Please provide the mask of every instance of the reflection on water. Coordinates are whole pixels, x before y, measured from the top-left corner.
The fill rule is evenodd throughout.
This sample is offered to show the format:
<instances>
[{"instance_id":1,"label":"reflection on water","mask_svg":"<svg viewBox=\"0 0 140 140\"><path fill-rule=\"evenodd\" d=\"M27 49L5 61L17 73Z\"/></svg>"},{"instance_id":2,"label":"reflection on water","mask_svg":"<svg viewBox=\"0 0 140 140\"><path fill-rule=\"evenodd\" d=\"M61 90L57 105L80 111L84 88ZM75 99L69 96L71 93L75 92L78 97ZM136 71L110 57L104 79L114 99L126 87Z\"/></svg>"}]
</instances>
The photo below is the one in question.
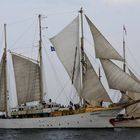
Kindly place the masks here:
<instances>
[{"instance_id":1,"label":"reflection on water","mask_svg":"<svg viewBox=\"0 0 140 140\"><path fill-rule=\"evenodd\" d=\"M127 140L140 140L140 129L122 129L118 128L116 129L25 129L17 130L7 129L9 130L4 129L0 129L0 140L126 140L127 137Z\"/></svg>"}]
</instances>

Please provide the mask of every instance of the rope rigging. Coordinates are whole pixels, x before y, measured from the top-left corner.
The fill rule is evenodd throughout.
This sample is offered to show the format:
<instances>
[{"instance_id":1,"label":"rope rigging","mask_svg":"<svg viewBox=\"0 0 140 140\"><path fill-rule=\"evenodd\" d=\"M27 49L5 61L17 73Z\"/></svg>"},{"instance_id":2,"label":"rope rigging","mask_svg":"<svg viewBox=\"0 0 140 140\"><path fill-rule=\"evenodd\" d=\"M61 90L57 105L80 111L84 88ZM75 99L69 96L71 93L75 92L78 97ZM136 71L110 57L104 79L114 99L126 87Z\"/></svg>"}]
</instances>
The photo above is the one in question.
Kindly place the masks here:
<instances>
[{"instance_id":1,"label":"rope rigging","mask_svg":"<svg viewBox=\"0 0 140 140\"><path fill-rule=\"evenodd\" d=\"M17 44L17 43L23 36L24 35L25 35L26 32L24 32L23 34L18 37L18 39L14 42L12 46L16 44ZM95 64L99 66L98 67L100 66L99 62L98 64L95 58L89 53L90 56ZM75 67L75 63L77 62L74 62L73 75L72 82L73 84L74 75ZM19 23L24 21L17 21L18 22L14 22L8 25L13 25L18 23L19 22ZM34 35L33 39L33 43L34 43L36 36L36 29ZM33 57L33 46L31 49L31 57ZM62 89L60 90L64 91L65 89L66 88L62 86L62 84L60 81ZM85 38L88 43L92 46L94 45ZM28 31L26 30L30 29L30 27L35 23L33 23L25 30ZM56 15L60 14L61 13L56 13ZM57 75L56 72L56 70L54 70L56 75ZM85 50L89 52L91 50ZM74 11L72 12L70 13L72 13L76 12ZM69 13L71 12L67 12L67 14ZM32 20L30 19L32 18L28 19L28 20ZM15 49L17 48L13 48L11 49ZM56 76L57 78L59 77L57 76ZM50 15L52 14L47 14ZM25 46L24 49L26 48ZM44 50L46 51L45 48ZM76 51L75 54L76 56ZM54 66L53 68L55 69ZM66 85L67 85L66 83L65 87ZM60 94L62 94L61 92ZM51 62L51 59L50 60Z\"/></svg>"},{"instance_id":2,"label":"rope rigging","mask_svg":"<svg viewBox=\"0 0 140 140\"><path fill-rule=\"evenodd\" d=\"M54 15L52 16L59 15L63 15L67 14L65 15L70 14L76 13L77 15L77 10L73 10L75 11L68 11L60 12L56 12L48 13L47 16L51 16Z\"/></svg>"},{"instance_id":3,"label":"rope rigging","mask_svg":"<svg viewBox=\"0 0 140 140\"><path fill-rule=\"evenodd\" d=\"M52 59L52 57L51 59L48 53L48 52L44 46L45 50L44 48L45 51L43 51L47 54L45 55L48 56L49 61L54 74L55 74L55 78L59 81L57 82L60 83L61 89L58 93L58 95L56 99L55 100L59 99L58 98L63 92L64 90L65 94L63 95L65 95L68 101L69 101L70 98L66 96L68 95L66 94L65 90L67 87L69 83L69 80L64 83L66 84L63 85L57 73L58 73L53 64Z\"/></svg>"},{"instance_id":4,"label":"rope rigging","mask_svg":"<svg viewBox=\"0 0 140 140\"><path fill-rule=\"evenodd\" d=\"M26 29L23 33L19 35L19 37L9 46L15 46L27 33L28 32L30 31L31 27L33 27L34 24L36 20L34 20ZM10 48L12 49L16 49L20 47L14 47L16 48ZM35 36L35 35L34 34L34 36ZM33 37L33 39L34 39L34 38Z\"/></svg>"}]
</instances>

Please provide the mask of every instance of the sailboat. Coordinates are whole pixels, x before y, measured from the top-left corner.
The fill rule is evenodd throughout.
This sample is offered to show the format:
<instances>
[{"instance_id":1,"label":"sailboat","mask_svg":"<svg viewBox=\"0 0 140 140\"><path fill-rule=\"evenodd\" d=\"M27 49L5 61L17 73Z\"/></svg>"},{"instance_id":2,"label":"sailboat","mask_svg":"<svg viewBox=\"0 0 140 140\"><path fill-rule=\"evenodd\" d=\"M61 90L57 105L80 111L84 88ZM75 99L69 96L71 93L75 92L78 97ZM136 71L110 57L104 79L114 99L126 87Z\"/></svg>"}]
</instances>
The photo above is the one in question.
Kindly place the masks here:
<instances>
[{"instance_id":1,"label":"sailboat","mask_svg":"<svg viewBox=\"0 0 140 140\"><path fill-rule=\"evenodd\" d=\"M140 93L139 89L140 87L138 85L140 82L139 78L135 75L133 71L128 67L126 63L125 44L124 33L126 29L123 25L123 55L124 55L123 59L117 58L111 58L112 57L111 55L109 59L108 56L104 58L101 57L98 49L102 46L106 46L102 44L99 45L101 46L96 45L96 40L94 39L95 43L95 49L97 57L98 58L100 59L102 65L106 76L108 81L109 87L112 89L119 90L122 95L122 96L119 102L117 103L112 104L111 106L116 105L122 105L125 110L124 109L125 112L119 114L114 118L110 119L110 121L114 127L122 127L120 128L128 127L132 128L133 127L140 127ZM89 24L91 25L90 28L92 32L93 38L94 38L95 38L98 32L98 30L87 17L88 21ZM123 61L123 70L110 60L111 59L115 59L116 60ZM108 50L109 54L111 51ZM103 51L107 51L107 48L106 50Z\"/></svg>"},{"instance_id":2,"label":"sailboat","mask_svg":"<svg viewBox=\"0 0 140 140\"><path fill-rule=\"evenodd\" d=\"M64 66L71 80L71 84L74 86L77 91L80 100L78 106L73 109L73 106L63 107L59 104L52 102L50 99L49 102L45 102L43 96L43 90L42 55L42 48L41 15L39 15L39 57L39 61L31 59L21 55L11 52L12 57L15 80L18 104L18 106L9 110L8 108L7 95L8 97L7 80L7 56L6 29L6 25L4 26L5 32L5 47L3 55L1 60L0 67L0 74L1 78L0 89L0 111L5 112L0 119L0 128L110 128L114 126L110 121L110 119L116 117L120 111L126 104L117 105L113 105L107 108L102 107L102 102L112 102L100 79L100 75L98 76L94 69L90 60L84 50L83 19L83 12L82 7L77 17L59 33L50 39L51 42L55 48L58 57ZM94 25L87 16L85 16L91 30L93 36L96 55L100 60L106 75L109 86L111 89L115 89L123 91L140 92L140 83L129 75L125 73L115 64L110 60L112 59L116 60L123 61L123 57L118 53ZM31 102L34 101L39 101L39 104L34 106L28 106L26 102Z\"/></svg>"},{"instance_id":3,"label":"sailboat","mask_svg":"<svg viewBox=\"0 0 140 140\"><path fill-rule=\"evenodd\" d=\"M114 119L111 119L111 123L115 126L113 127L118 127L122 128L127 127L127 128L140 127L140 105L139 101L137 103L126 107L125 110L125 114L120 114L120 116ZM133 100L133 101L140 100L140 96L139 93L135 92L128 92L127 95L129 98L126 99L129 100ZM130 69L128 69L129 73L136 81L140 82L140 81Z\"/></svg>"}]
</instances>

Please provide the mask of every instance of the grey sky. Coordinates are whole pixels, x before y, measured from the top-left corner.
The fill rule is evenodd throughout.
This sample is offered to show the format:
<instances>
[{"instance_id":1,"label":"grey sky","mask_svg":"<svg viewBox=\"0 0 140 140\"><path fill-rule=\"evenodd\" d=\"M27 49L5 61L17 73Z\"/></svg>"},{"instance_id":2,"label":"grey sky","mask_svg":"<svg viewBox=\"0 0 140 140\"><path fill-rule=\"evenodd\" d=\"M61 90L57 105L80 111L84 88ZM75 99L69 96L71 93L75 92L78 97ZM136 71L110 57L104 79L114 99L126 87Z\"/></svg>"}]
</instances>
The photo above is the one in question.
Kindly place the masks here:
<instances>
[{"instance_id":1,"label":"grey sky","mask_svg":"<svg viewBox=\"0 0 140 140\"><path fill-rule=\"evenodd\" d=\"M85 12L86 13L109 40L117 49L121 50L122 44L122 25L125 24L128 33L127 40L127 44L135 57L136 57L137 61L139 60L139 50L138 52L140 45L139 39L140 27L140 15L139 17L140 9L140 1L138 0L98 0L100 1L94 0L58 0L11 0L0 0L0 28L2 31L2 24L6 22L7 23L11 23L31 17L34 17L35 15L40 13L48 16L48 20L46 20L46 25L51 29L50 33L48 30L48 36L50 36L58 32L52 28L54 28L54 29L58 28L59 31L61 29L63 24L67 24L74 16L66 14L64 15L62 14L73 11L78 11L81 6L84 8ZM60 24L56 23L50 23L56 21L55 19L60 19ZM49 18L51 19L53 20L49 20ZM14 29L15 31L16 33L16 29Z\"/></svg>"},{"instance_id":2,"label":"grey sky","mask_svg":"<svg viewBox=\"0 0 140 140\"><path fill-rule=\"evenodd\" d=\"M2 45L2 39L1 35L3 30L3 24L6 23L8 24L7 30L8 30L8 48L14 48L14 42L18 41L15 48L25 45L28 47L28 41L25 44L25 40L29 40L31 39L30 44L35 44L34 36L37 38L36 32L33 28L37 26L34 21L32 29L28 31L28 28L32 23L37 14L42 14L48 16L43 22L43 26L47 26L49 28L42 34L46 35L43 37L51 37L57 33L77 15L77 11L79 10L82 5L84 11L105 36L118 51L122 54L122 27L124 23L127 30L127 56L128 62L136 71L140 76L140 63L139 59L140 55L139 56L140 48L140 14L139 16L140 10L140 0L0 0L0 45ZM26 29L28 33L20 40L17 39L21 36ZM22 21L24 22L19 22ZM92 44L92 39L91 42Z\"/></svg>"}]
</instances>

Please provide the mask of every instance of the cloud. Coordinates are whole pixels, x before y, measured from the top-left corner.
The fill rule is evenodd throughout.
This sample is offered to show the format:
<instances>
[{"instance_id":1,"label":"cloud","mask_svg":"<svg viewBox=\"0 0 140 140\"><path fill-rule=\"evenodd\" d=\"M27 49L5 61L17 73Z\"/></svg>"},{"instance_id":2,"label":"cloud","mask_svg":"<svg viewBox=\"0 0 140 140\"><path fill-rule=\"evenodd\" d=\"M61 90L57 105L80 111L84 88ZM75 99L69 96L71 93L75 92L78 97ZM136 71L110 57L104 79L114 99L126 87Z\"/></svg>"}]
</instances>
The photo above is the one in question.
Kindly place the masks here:
<instances>
[{"instance_id":1,"label":"cloud","mask_svg":"<svg viewBox=\"0 0 140 140\"><path fill-rule=\"evenodd\" d=\"M130 4L134 5L140 3L140 0L103 0L107 3L113 5L130 5Z\"/></svg>"}]
</instances>

